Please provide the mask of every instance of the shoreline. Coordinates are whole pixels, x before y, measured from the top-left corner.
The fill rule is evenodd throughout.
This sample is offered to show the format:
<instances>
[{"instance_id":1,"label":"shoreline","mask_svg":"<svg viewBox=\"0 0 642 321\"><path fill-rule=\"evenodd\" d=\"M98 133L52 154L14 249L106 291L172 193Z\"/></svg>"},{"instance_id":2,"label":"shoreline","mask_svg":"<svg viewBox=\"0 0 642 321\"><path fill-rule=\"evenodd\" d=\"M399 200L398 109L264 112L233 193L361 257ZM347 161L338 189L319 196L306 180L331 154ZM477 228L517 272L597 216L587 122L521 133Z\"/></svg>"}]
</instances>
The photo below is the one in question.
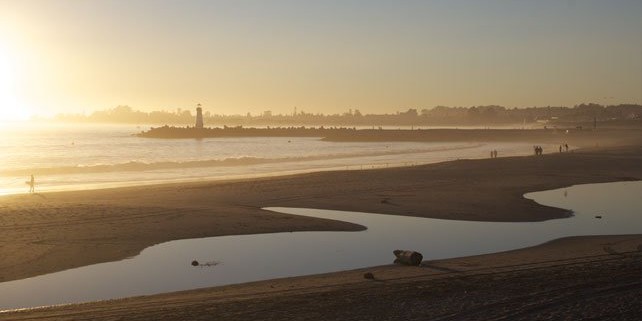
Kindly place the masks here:
<instances>
[{"instance_id":1,"label":"shoreline","mask_svg":"<svg viewBox=\"0 0 642 321\"><path fill-rule=\"evenodd\" d=\"M567 210L543 206L523 197L526 193L580 184L642 179L642 146L606 149L586 149L572 153L552 154L541 157L510 157L493 159L461 160L419 166L357 171L334 171L244 180L185 183L28 195L3 196L0 200L0 242L5 258L0 264L0 282L23 278L90 264L119 260L137 254L146 247L171 240L214 236L299 231L338 230L359 230L354 224L265 212L262 207L299 207L475 221L516 222L532 222L570 216ZM614 160L618 161L618 168L611 166ZM41 263L36 265L28 263L36 260Z\"/></svg>"},{"instance_id":2,"label":"shoreline","mask_svg":"<svg viewBox=\"0 0 642 321\"><path fill-rule=\"evenodd\" d=\"M22 195L3 197L0 204L0 241L4 258L0 265L0 281L14 280L90 264L117 260L134 255L151 245L171 240L225 235L324 230L358 230L354 224L265 212L262 207L303 207L439 218L505 222L510 221L527 222L566 217L569 211L539 205L523 197L526 193L580 184L642 179L642 146L577 150L573 153L551 154L540 157L510 157L494 159L463 160L417 166L351 172L347 176L345 171L323 172L268 178L220 182L185 183L87 191L48 193L40 196Z\"/></svg>"},{"instance_id":3,"label":"shoreline","mask_svg":"<svg viewBox=\"0 0 642 321\"><path fill-rule=\"evenodd\" d=\"M200 161L153 163L138 162L88 167L71 167L62 168L63 172L57 172L56 168L45 168L3 173L5 178L12 181L20 181L20 177L27 177L34 172L36 176L36 190L38 194L76 191L152 186L157 185L226 182L251 179L270 178L320 172L365 170L417 166L439 163L460 159L488 159L487 151L500 148L501 158L531 156L532 148L529 143L520 143L512 142L502 143L498 146L481 142L452 146L446 143L424 149L419 148L400 151L389 151L342 155L338 154L323 156L308 156L289 158L229 158L221 160L208 160ZM27 186L20 184L18 188L14 186L0 189L0 197L15 195L26 195ZM38 185L38 178L59 181L58 185ZM118 181L104 182L99 181L112 173L119 177ZM95 182L91 182L91 178L78 183L80 175L87 175L99 179ZM164 179L153 175L147 176L150 171L163 171ZM555 145L542 145L549 151L556 149ZM277 164L282 169L275 169L271 164ZM570 152L577 150L576 146L571 146ZM71 183L61 183L68 179ZM465 154L456 154L461 150ZM246 168L245 173L240 169ZM449 152L456 153L449 156Z\"/></svg>"},{"instance_id":4,"label":"shoreline","mask_svg":"<svg viewBox=\"0 0 642 321\"><path fill-rule=\"evenodd\" d=\"M411 153L388 160L388 155L397 155L386 150L367 155L349 155L345 161L327 163L322 157L313 157L293 158L291 163L286 159L253 158L229 159L208 159L184 162L140 162L127 160L105 165L48 167L28 169L13 169L5 171L3 175L7 181L0 191L1 195L15 195L27 190L21 179L35 173L37 183L39 177L43 179L36 190L42 192L110 188L129 186L147 186L168 183L208 182L214 180L226 181L230 179L268 177L323 171L342 170L344 166L385 168L386 163L392 162L394 166L405 165L403 160L408 159L410 164L421 164L432 163L438 155L434 155L427 149L420 157ZM501 156L512 155L531 155L531 144L552 144L546 147L546 153L556 153L558 145L568 144L581 148L638 142L642 136L642 129L615 129L583 130L572 129L567 133L563 130L552 129L546 130L511 130L479 129L475 130L441 129L430 130L358 130L347 136L327 136L325 140L336 141L339 147L343 142L360 141L373 144L398 141L415 144L440 142L445 148L465 142L469 144L484 144L488 150L475 150L456 157L469 158L486 158L488 152L496 148L493 144L523 144L516 150L500 151ZM283 165L288 171L274 172L276 168L271 163L282 162L292 165ZM387 158L380 163L377 162L378 157ZM160 170L162 175L150 174ZM247 166L251 165L248 170L238 170ZM240 165L228 169L227 165ZM345 157L330 157L336 160Z\"/></svg>"},{"instance_id":5,"label":"shoreline","mask_svg":"<svg viewBox=\"0 0 642 321\"><path fill-rule=\"evenodd\" d=\"M69 193L87 190L97 190L129 188L142 188L147 187L205 183L227 183L259 179L265 179L294 176L305 174L341 171L354 171L395 168L419 166L449 162L454 159L443 159L445 160L419 161L402 161L381 163L376 161L359 164L339 165L328 167L319 167L303 169L284 170L273 172L263 172L251 174L235 174L223 176L214 176L168 179L128 182L95 183L83 184L54 186L35 193L41 195L52 193ZM333 157L327 159L332 160L349 158L370 157L394 155L409 155L424 154L449 150L473 149L483 146L483 142L476 145L453 148L441 148L433 150L426 150L386 153L378 153L366 155ZM302 160L282 161L278 159L263 161L241 165L229 165L235 167L250 165L263 165L275 163L286 163L313 160L322 160L326 157L310 157ZM30 192L6 191L0 193L0 198L21 195L30 195ZM524 153L505 153L498 158L515 157L527 157L532 155ZM476 157L467 157L457 158L457 160L471 160L486 159L487 155ZM573 147L567 152L574 152L579 149ZM88 172L91 173L108 173L109 171ZM132 172L136 170L127 170L124 172ZM21 175L28 176L27 171ZM185 168L200 168L199 166ZM227 167L228 165L221 165L221 167Z\"/></svg>"}]
</instances>

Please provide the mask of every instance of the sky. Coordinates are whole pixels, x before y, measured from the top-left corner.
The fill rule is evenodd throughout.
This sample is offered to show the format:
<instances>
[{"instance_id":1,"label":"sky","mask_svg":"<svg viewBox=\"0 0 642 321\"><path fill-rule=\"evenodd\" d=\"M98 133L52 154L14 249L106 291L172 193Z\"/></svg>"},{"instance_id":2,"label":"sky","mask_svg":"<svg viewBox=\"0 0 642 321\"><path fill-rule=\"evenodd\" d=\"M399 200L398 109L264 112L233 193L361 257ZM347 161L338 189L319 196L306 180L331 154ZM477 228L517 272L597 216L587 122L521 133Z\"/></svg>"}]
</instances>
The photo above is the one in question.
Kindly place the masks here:
<instances>
[{"instance_id":1,"label":"sky","mask_svg":"<svg viewBox=\"0 0 642 321\"><path fill-rule=\"evenodd\" d=\"M410 108L428 108L439 105L466 106L495 104L510 107L575 105L583 102L612 103L642 103L642 0L595 1L591 0L473 0L425 1L333 0L316 1L294 0L249 1L123 0L0 0L0 118L23 118L33 114L88 113L125 104L144 111L193 108L199 102L211 113L242 114L271 110L276 113L290 113L294 107L309 112L337 113L356 108L365 113L389 113Z\"/></svg>"}]
</instances>

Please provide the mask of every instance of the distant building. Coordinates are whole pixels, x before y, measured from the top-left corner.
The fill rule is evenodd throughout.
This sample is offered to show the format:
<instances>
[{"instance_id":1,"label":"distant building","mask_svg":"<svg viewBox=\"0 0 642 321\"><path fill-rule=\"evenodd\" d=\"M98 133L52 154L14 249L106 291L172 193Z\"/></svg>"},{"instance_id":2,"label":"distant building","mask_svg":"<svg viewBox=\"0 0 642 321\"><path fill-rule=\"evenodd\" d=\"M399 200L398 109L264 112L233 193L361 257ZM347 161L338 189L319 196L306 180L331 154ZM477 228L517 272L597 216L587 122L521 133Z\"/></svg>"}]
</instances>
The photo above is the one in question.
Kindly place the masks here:
<instances>
[{"instance_id":1,"label":"distant building","mask_svg":"<svg viewBox=\"0 0 642 321\"><path fill-rule=\"evenodd\" d=\"M204 127L203 122L203 118L201 104L198 104L196 109L197 113L196 118L196 122L195 127L198 128L202 128Z\"/></svg>"}]
</instances>

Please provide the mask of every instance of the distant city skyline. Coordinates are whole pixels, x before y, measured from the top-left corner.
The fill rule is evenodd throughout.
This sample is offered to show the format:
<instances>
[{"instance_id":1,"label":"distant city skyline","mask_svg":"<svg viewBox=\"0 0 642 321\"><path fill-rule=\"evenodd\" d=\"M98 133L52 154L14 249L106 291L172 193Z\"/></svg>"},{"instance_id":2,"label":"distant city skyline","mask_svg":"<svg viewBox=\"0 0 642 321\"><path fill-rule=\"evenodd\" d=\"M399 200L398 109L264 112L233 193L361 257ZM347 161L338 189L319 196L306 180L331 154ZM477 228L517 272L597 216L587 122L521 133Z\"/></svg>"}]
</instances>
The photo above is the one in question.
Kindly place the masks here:
<instances>
[{"instance_id":1,"label":"distant city skyline","mask_svg":"<svg viewBox=\"0 0 642 321\"><path fill-rule=\"evenodd\" d=\"M230 126L249 125L270 126L289 125L336 126L393 126L397 125L414 126L448 125L517 124L523 125L535 122L563 122L574 127L582 126L582 122L590 121L594 126L597 121L624 126L635 123L642 119L642 105L624 105L604 106L596 104L582 104L572 108L547 106L518 109L499 106L455 107L440 106L433 109L409 109L393 113L379 114L362 113L359 109L349 110L342 113L324 114L299 111L295 113L279 114L268 111L259 114L241 113L230 115L212 113L202 110L199 104L196 110L186 109L178 109L174 111L157 111L147 112L136 110L129 106L120 106L96 112L89 115L71 114L60 114L50 120L69 122L149 124L161 125L194 124L199 128L203 128L205 124Z\"/></svg>"},{"instance_id":2,"label":"distant city skyline","mask_svg":"<svg viewBox=\"0 0 642 321\"><path fill-rule=\"evenodd\" d=\"M499 105L510 107L545 106L569 106L591 102L602 104L642 103L642 1L629 0L601 1L503 1L499 0L469 1L190 1L150 0L76 1L0 0L0 119L22 119L34 114L86 113L126 104L144 111L194 108L200 102L207 111L220 114L259 113L268 110L278 113L291 113L294 108L314 113L341 113L351 108L367 113L391 113L409 108L428 108L439 105L452 106Z\"/></svg>"}]
</instances>

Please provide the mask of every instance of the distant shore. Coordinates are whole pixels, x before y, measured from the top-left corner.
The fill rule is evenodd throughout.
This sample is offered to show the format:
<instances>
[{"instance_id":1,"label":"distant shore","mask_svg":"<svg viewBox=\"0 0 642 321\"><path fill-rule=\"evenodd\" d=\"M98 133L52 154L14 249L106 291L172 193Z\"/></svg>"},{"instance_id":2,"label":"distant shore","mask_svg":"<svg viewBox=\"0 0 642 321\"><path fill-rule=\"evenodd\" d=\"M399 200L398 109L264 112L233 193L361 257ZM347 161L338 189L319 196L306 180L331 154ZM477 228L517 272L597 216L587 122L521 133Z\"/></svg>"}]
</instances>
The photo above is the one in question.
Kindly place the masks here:
<instances>
[{"instance_id":1,"label":"distant shore","mask_svg":"<svg viewBox=\"0 0 642 321\"><path fill-rule=\"evenodd\" d=\"M263 211L262 207L304 207L451 219L486 221L537 221L566 217L570 214L566 210L542 206L522 197L524 193L580 184L642 179L642 145L602 148L587 148L573 152L549 154L539 157L512 157L476 160L464 160L418 166L372 170L324 172L280 177L219 182L186 183L98 190L0 197L0 241L3 258L0 262L0 281L14 280L90 264L118 260L135 255L148 246L171 240L225 235L320 230L358 230L363 228L349 223L294 216Z\"/></svg>"},{"instance_id":2,"label":"distant shore","mask_svg":"<svg viewBox=\"0 0 642 321\"><path fill-rule=\"evenodd\" d=\"M615 143L624 144L635 142L638 136L642 136L642 128L616 129L605 128L599 129L576 127L537 129L359 129L348 127L275 127L259 128L236 126L238 127L209 128L179 127L161 126L140 133L136 136L147 138L176 139L191 139L237 137L317 137L326 141L341 142L391 142L398 141L421 142L525 142L562 144L566 143L583 146L607 145Z\"/></svg>"}]
</instances>

